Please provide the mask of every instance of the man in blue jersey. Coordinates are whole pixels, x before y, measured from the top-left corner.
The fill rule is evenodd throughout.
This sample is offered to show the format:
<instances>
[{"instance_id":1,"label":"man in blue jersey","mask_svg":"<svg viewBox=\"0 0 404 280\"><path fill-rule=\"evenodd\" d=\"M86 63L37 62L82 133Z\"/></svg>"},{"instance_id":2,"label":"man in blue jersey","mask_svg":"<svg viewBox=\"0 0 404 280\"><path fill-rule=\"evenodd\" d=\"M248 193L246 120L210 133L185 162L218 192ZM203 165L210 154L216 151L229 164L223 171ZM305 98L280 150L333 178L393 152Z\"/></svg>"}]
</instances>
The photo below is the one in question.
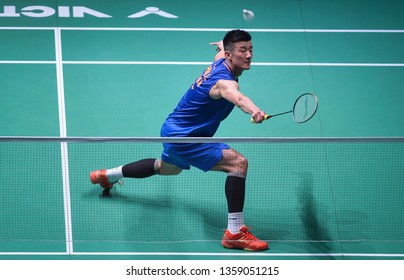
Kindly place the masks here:
<instances>
[{"instance_id":1,"label":"man in blue jersey","mask_svg":"<svg viewBox=\"0 0 404 280\"><path fill-rule=\"evenodd\" d=\"M251 116L255 123L261 123L265 117L265 113L261 110L246 96L239 91L238 78L246 70L250 69L253 53L253 48L250 34L242 30L232 30L227 33L222 41L213 43L218 51L212 64L195 81L163 124L161 130L161 137L213 137L220 124L231 112L235 106ZM132 178L146 178L157 174L162 175L177 175L184 169L188 169L193 166L205 171L219 171L226 172L225 191L228 207L228 227L223 236L222 243L223 247L257 251L268 249L268 244L253 236L249 230L244 224L243 211L245 192L245 182L248 166L248 161L244 156L224 143L164 143L161 159L145 159L107 170L97 170L90 173L90 179L93 184L99 184L104 188L109 189L123 177Z\"/></svg>"}]
</instances>

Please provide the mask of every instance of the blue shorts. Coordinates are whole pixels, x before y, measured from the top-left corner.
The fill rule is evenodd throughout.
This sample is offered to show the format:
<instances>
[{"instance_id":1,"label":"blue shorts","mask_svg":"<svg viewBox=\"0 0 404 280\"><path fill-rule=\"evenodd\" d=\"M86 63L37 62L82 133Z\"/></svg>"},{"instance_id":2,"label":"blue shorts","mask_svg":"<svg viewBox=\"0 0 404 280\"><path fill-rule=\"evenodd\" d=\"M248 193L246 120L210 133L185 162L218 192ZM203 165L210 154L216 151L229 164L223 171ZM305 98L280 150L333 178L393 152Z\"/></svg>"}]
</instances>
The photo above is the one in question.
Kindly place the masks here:
<instances>
[{"instance_id":1,"label":"blue shorts","mask_svg":"<svg viewBox=\"0 0 404 280\"><path fill-rule=\"evenodd\" d=\"M231 148L228 145L223 143L163 143L164 150L161 159L165 162L175 165L183 169L190 169L190 165L196 167L206 172L212 169L223 157L222 150Z\"/></svg>"}]
</instances>

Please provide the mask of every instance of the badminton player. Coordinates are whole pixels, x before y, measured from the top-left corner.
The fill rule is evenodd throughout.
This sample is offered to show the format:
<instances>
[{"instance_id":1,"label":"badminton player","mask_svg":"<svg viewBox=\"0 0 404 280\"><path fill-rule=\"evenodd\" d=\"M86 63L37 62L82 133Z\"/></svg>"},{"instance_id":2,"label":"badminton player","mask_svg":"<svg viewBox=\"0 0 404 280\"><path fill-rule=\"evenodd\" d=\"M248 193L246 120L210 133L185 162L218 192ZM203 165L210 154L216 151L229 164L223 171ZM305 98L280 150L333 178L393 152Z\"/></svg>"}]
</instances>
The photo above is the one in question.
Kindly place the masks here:
<instances>
[{"instance_id":1,"label":"badminton player","mask_svg":"<svg viewBox=\"0 0 404 280\"><path fill-rule=\"evenodd\" d=\"M250 69L253 53L253 48L250 34L242 30L233 30L226 33L222 41L210 43L217 46L217 53L212 64L198 77L182 98L172 113L168 115L161 129L161 137L213 137L223 119L227 118L235 106L251 116L255 123L261 123L264 119L265 113L259 108L246 96L239 91L238 79L244 71ZM109 189L122 178L144 178L155 175L176 175L193 166L204 171L220 171L228 173L224 183L228 209L228 224L222 240L222 245L226 248L241 249L255 251L265 250L269 247L265 241L261 241L252 234L244 223L243 212L248 165L248 161L242 154L223 143L163 143L163 151L160 159L151 158L145 159L107 170L97 170L90 173L91 182L104 188Z\"/></svg>"}]
</instances>

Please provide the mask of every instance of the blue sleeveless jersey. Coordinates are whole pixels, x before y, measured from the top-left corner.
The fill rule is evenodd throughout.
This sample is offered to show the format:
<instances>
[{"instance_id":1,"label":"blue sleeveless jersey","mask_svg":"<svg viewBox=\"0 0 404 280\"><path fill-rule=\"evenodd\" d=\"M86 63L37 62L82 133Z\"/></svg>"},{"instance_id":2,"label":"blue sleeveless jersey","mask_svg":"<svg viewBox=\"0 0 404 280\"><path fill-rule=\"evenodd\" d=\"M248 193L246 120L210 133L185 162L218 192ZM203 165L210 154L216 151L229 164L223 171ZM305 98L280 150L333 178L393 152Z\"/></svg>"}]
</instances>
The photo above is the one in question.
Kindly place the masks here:
<instances>
[{"instance_id":1,"label":"blue sleeveless jersey","mask_svg":"<svg viewBox=\"0 0 404 280\"><path fill-rule=\"evenodd\" d=\"M220 122L229 116L235 105L223 98L217 99L212 99L209 95L210 89L220 80L231 80L236 81L224 58L222 58L211 64L192 85L179 102L175 109L166 119L161 129L161 137L212 137L218 129Z\"/></svg>"}]
</instances>

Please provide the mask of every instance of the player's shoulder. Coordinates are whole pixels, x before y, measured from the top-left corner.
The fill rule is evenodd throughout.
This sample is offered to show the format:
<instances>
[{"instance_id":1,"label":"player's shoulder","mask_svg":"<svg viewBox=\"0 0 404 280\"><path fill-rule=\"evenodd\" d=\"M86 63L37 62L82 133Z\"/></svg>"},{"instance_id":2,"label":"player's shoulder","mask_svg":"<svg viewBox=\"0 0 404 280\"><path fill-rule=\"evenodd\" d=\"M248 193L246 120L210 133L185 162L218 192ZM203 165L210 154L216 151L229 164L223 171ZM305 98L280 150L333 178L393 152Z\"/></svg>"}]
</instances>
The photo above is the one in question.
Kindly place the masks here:
<instances>
[{"instance_id":1,"label":"player's shoulder","mask_svg":"<svg viewBox=\"0 0 404 280\"><path fill-rule=\"evenodd\" d=\"M216 75L220 76L224 79L234 80L234 78L230 67L227 63L225 59L226 58L221 58L213 63L212 66L212 70Z\"/></svg>"}]
</instances>

